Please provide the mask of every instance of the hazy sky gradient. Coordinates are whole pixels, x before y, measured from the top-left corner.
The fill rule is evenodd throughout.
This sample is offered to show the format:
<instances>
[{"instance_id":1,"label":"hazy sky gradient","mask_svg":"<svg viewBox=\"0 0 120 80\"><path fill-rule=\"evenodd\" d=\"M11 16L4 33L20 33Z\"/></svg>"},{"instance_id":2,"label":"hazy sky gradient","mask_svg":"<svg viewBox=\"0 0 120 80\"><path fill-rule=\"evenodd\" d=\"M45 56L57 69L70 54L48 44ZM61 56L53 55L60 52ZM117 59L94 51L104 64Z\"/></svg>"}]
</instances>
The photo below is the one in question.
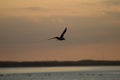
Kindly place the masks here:
<instances>
[{"instance_id":1,"label":"hazy sky gradient","mask_svg":"<svg viewBox=\"0 0 120 80\"><path fill-rule=\"evenodd\" d=\"M120 0L91 0L93 1L87 0L34 0L0 0L0 61L9 61L7 60L16 61L30 61L51 60L79 60L84 59L115 60L120 60ZM64 41L48 40L50 38L55 36L59 36L64 29L67 25L68 24L69 24L67 33L65 35L66 40Z\"/></svg>"}]
</instances>

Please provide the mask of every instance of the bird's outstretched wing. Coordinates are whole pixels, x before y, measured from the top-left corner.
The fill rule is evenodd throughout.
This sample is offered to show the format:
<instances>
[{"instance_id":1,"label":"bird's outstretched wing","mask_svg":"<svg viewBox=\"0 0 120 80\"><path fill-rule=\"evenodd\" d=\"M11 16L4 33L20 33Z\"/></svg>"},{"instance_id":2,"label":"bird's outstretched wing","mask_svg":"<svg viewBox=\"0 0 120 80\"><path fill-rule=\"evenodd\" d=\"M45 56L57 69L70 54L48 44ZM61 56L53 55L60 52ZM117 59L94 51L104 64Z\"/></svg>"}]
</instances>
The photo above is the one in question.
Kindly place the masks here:
<instances>
[{"instance_id":1,"label":"bird's outstretched wing","mask_svg":"<svg viewBox=\"0 0 120 80\"><path fill-rule=\"evenodd\" d=\"M47 40L55 39L57 37L52 37L54 38L50 38Z\"/></svg>"},{"instance_id":2,"label":"bird's outstretched wing","mask_svg":"<svg viewBox=\"0 0 120 80\"><path fill-rule=\"evenodd\" d=\"M67 26L61 35L60 38L64 38L63 37L67 30Z\"/></svg>"}]
</instances>

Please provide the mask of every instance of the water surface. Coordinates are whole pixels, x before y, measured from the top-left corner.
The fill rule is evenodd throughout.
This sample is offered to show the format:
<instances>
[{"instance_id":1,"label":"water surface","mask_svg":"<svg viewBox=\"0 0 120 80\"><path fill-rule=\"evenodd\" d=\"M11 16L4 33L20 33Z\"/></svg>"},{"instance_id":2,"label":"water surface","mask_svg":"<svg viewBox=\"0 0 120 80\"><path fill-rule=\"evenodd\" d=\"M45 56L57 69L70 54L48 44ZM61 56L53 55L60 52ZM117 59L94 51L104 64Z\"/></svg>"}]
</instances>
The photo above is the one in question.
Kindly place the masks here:
<instances>
[{"instance_id":1,"label":"water surface","mask_svg":"<svg viewBox=\"0 0 120 80\"><path fill-rule=\"evenodd\" d=\"M120 66L98 66L96 67L27 67L11 68L0 68L0 80L120 80Z\"/></svg>"},{"instance_id":2,"label":"water surface","mask_svg":"<svg viewBox=\"0 0 120 80\"><path fill-rule=\"evenodd\" d=\"M17 67L9 68L0 68L0 74L15 73L31 73L46 72L63 72L78 71L120 71L120 66L95 66L91 67L19 67L15 68Z\"/></svg>"}]
</instances>

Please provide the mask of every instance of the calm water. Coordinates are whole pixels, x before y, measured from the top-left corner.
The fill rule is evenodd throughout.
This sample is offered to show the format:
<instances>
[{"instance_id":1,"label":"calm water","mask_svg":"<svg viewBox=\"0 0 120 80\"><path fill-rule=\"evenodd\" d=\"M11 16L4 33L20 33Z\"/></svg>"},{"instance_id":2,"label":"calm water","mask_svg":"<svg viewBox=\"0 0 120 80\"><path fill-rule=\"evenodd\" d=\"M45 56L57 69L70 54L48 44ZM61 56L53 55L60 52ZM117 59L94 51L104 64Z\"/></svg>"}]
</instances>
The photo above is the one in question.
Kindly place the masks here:
<instances>
[{"instance_id":1,"label":"calm water","mask_svg":"<svg viewBox=\"0 0 120 80\"><path fill-rule=\"evenodd\" d=\"M46 72L64 72L69 71L67 72L72 71L120 71L120 66L104 66L100 67L26 67L12 68L0 68L0 74L15 73L31 73Z\"/></svg>"},{"instance_id":2,"label":"calm water","mask_svg":"<svg viewBox=\"0 0 120 80\"><path fill-rule=\"evenodd\" d=\"M103 66L101 67L29 67L13 68L0 68L0 80L120 80L120 66Z\"/></svg>"}]
</instances>

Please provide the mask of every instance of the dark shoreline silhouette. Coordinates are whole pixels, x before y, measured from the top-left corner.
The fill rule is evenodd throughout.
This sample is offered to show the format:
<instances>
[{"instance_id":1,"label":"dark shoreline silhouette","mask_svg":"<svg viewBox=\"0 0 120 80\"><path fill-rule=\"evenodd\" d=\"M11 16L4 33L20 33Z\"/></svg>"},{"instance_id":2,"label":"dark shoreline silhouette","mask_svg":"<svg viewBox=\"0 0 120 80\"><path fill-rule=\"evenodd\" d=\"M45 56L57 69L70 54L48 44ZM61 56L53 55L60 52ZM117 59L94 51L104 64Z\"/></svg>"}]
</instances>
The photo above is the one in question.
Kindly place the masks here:
<instances>
[{"instance_id":1,"label":"dark shoreline silhouette","mask_svg":"<svg viewBox=\"0 0 120 80\"><path fill-rule=\"evenodd\" d=\"M29 62L25 61L27 62L22 62L8 61L0 61L0 67L48 67L63 66L120 66L120 61L110 61L96 60L82 60L80 61L37 61Z\"/></svg>"}]
</instances>

